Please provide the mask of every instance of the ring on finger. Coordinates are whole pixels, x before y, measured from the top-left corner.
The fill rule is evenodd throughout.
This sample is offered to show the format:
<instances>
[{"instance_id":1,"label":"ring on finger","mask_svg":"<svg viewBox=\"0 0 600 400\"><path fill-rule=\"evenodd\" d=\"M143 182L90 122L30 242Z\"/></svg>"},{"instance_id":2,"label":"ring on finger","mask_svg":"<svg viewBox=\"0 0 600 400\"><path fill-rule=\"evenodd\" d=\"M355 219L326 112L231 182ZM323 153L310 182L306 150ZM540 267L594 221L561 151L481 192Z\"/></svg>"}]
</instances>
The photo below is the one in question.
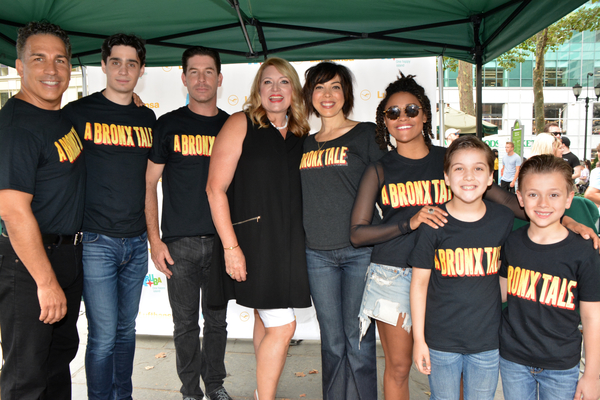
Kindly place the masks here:
<instances>
[{"instance_id":1,"label":"ring on finger","mask_svg":"<svg viewBox=\"0 0 600 400\"><path fill-rule=\"evenodd\" d=\"M232 277L233 277L234 274L233 273L229 273L229 276Z\"/></svg>"},{"instance_id":2,"label":"ring on finger","mask_svg":"<svg viewBox=\"0 0 600 400\"><path fill-rule=\"evenodd\" d=\"M428 208L427 212L430 214L434 214L435 212L434 208Z\"/></svg>"}]
</instances>

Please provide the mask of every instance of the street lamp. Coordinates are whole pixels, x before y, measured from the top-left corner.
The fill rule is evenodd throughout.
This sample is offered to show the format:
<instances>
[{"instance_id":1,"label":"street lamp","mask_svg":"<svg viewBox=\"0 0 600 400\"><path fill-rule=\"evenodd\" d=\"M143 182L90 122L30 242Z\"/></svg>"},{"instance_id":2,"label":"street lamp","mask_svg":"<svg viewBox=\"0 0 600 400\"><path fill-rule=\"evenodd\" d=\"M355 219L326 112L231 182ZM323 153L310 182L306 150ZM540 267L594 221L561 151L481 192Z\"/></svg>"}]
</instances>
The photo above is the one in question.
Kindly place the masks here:
<instances>
[{"instance_id":1,"label":"street lamp","mask_svg":"<svg viewBox=\"0 0 600 400\"><path fill-rule=\"evenodd\" d=\"M588 73L586 77L586 92L585 105L584 142L584 162L587 158L587 131L588 121L589 99L589 77L594 75L592 73ZM577 101L582 91L582 86L577 83L572 89L575 97ZM600 83L594 87L594 91L598 102L600 98Z\"/></svg>"}]
</instances>

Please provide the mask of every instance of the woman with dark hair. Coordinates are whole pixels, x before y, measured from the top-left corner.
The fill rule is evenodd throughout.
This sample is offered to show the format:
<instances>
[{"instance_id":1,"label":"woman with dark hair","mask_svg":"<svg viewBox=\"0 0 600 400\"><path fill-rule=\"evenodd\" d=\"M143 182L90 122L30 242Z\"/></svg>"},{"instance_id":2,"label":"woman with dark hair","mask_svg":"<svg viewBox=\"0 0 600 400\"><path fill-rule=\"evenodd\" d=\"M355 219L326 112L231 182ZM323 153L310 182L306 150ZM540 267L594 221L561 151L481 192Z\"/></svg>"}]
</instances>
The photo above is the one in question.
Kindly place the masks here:
<instances>
[{"instance_id":1,"label":"woman with dark hair","mask_svg":"<svg viewBox=\"0 0 600 400\"><path fill-rule=\"evenodd\" d=\"M413 340L409 298L412 269L407 263L407 259L415 244L415 231L423 223L436 229L445 225L447 213L435 205L443 204L452 198L452 191L445 185L443 167L445 148L432 145L432 118L430 102L423 88L410 76L402 75L387 87L385 96L377 108L376 138L382 149L389 147L394 149L366 169L361 181L351 217L351 242L356 246L374 245L359 317L361 333L367 332L372 318L376 321L385 357L384 392L386 399L409 399L408 378L412 362ZM509 206L518 218L526 218L515 197L493 184L486 194L486 199ZM565 216L563 221L568 220L570 229L586 238L592 238L591 230ZM384 218L380 224L372 225L374 203L380 207ZM390 136L394 136L396 147L392 143Z\"/></svg>"},{"instance_id":2,"label":"woman with dark hair","mask_svg":"<svg viewBox=\"0 0 600 400\"><path fill-rule=\"evenodd\" d=\"M382 149L389 147L395 150L388 153L381 159L367 168L362 178L351 218L351 241L354 246L374 246L360 313L360 325L361 333L367 332L372 317L376 321L386 360L384 376L384 393L386 399L409 399L408 378L412 361L412 339L409 294L412 269L405 263L414 243L415 234L411 234L422 222L434 227L445 225L447 214L435 205L444 203L453 196L444 183L443 164L445 148L432 146L432 118L430 102L423 88L410 76L403 76L389 85L386 90L386 95L377 108L376 140ZM372 225L373 209L376 202L384 214L382 224ZM390 136L394 136L396 147L391 143Z\"/></svg>"},{"instance_id":3,"label":"woman with dark hair","mask_svg":"<svg viewBox=\"0 0 600 400\"><path fill-rule=\"evenodd\" d=\"M306 80L303 90L306 105L309 113L321 118L321 127L319 131L305 140L303 157L300 165L303 199L303 218L306 237L306 254L310 289L321 331L322 373L323 399L377 399L377 387L375 329L369 329L359 348L359 332L357 320L365 283L365 276L371 257L371 247L354 248L350 242L349 231L350 215L360 179L366 166L380 158L384 154L375 141L375 123L360 123L347 118L353 107L353 96L352 75L345 66L329 62L322 62L306 71Z\"/></svg>"},{"instance_id":4,"label":"woman with dark hair","mask_svg":"<svg viewBox=\"0 0 600 400\"><path fill-rule=\"evenodd\" d=\"M207 193L216 232L209 300L215 305L225 305L229 299L236 299L238 304L255 309L254 344L257 363L257 388L255 398L263 400L275 399L279 378L285 363L288 347L296 327L294 308L305 308L311 306L305 257L301 202L302 195L299 169L304 139L309 130L300 82L294 68L285 60L273 57L266 60L259 68L243 111L232 115L226 122L216 139L213 147L207 185Z\"/></svg>"}]
</instances>

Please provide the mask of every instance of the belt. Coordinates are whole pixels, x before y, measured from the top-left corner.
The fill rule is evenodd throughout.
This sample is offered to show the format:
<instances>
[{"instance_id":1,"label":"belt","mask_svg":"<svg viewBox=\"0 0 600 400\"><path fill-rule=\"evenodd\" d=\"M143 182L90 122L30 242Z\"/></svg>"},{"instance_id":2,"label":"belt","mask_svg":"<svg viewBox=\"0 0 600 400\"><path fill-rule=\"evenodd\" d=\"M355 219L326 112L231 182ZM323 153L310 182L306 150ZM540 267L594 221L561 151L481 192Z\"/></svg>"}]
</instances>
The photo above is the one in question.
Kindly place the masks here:
<instances>
[{"instance_id":1,"label":"belt","mask_svg":"<svg viewBox=\"0 0 600 400\"><path fill-rule=\"evenodd\" d=\"M44 245L77 245L81 243L82 239L82 232L79 232L73 235L48 234L42 234L42 241Z\"/></svg>"},{"instance_id":2,"label":"belt","mask_svg":"<svg viewBox=\"0 0 600 400\"><path fill-rule=\"evenodd\" d=\"M44 245L68 245L66 244L76 245L80 244L82 240L82 232L78 232L77 234L71 235L47 234L42 234L42 241ZM8 234L2 231L1 236L8 238Z\"/></svg>"},{"instance_id":3,"label":"belt","mask_svg":"<svg viewBox=\"0 0 600 400\"><path fill-rule=\"evenodd\" d=\"M207 239L214 238L214 234L210 234L208 235L200 235L199 238L203 239Z\"/></svg>"}]
</instances>

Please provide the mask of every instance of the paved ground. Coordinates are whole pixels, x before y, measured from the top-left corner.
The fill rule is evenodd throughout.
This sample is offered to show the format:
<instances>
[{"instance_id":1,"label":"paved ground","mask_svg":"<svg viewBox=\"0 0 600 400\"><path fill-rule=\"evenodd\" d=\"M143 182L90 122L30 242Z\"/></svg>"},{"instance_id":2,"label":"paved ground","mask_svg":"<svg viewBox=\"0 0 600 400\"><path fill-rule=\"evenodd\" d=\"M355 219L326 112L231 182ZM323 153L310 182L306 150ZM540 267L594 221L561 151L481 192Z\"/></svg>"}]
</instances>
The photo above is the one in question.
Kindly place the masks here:
<instances>
[{"instance_id":1,"label":"paved ground","mask_svg":"<svg viewBox=\"0 0 600 400\"><path fill-rule=\"evenodd\" d=\"M134 400L180 400L182 396L179 392L180 384L175 367L175 351L172 337L138 335L137 339L133 378L134 391L133 396ZM318 341L304 341L298 346L290 347L286 364L280 382L277 395L277 399L322 399L321 390L321 378L320 345ZM228 374L224 386L235 400L250 399L255 388L255 360L251 340L230 339L227 344L225 361ZM85 345L87 338L86 318L83 314L78 322L81 341L80 350L71 365L73 380L73 400L86 400L86 384L84 364ZM429 389L427 378L413 368L410 378L411 400L429 400ZM383 352L380 345L377 347L378 365L379 399L383 399L382 382L384 366ZM495 400L503 400L500 386ZM164 353L165 358L155 358L159 353ZM310 374L310 370L316 370L320 373ZM295 376L299 371L306 376Z\"/></svg>"}]
</instances>

